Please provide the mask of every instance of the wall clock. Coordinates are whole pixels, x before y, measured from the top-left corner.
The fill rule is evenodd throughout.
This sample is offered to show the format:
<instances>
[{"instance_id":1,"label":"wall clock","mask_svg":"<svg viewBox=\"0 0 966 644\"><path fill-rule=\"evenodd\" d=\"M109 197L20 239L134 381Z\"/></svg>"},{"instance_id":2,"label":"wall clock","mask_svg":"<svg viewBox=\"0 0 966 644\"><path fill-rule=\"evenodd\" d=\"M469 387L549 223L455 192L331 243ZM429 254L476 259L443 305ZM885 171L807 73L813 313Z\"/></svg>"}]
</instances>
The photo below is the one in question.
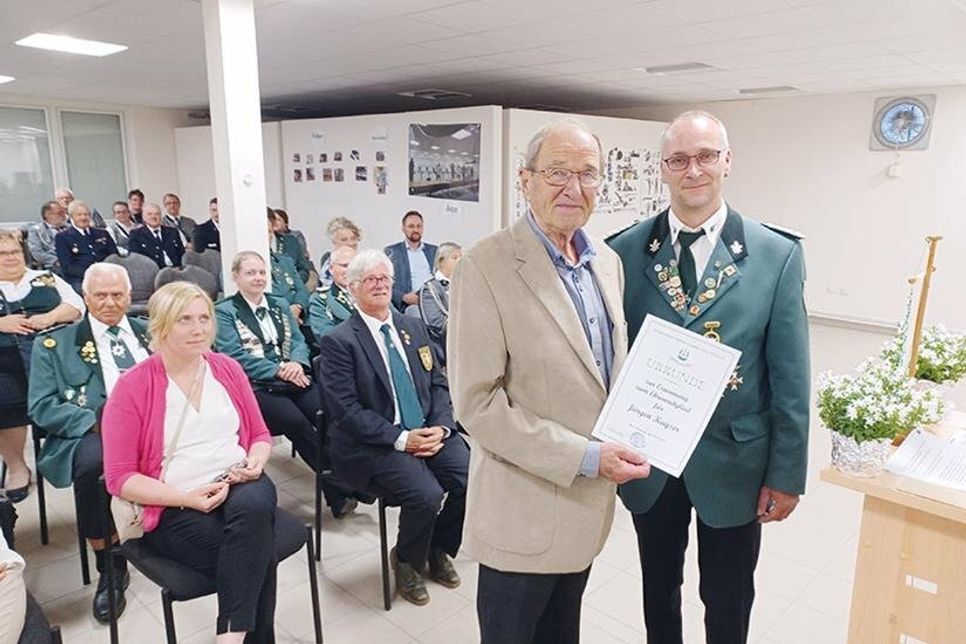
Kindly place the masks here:
<instances>
[{"instance_id":1,"label":"wall clock","mask_svg":"<svg viewBox=\"0 0 966 644\"><path fill-rule=\"evenodd\" d=\"M885 97L876 99L870 142L870 150L924 150L928 148L936 95L922 95L920 96Z\"/></svg>"}]
</instances>

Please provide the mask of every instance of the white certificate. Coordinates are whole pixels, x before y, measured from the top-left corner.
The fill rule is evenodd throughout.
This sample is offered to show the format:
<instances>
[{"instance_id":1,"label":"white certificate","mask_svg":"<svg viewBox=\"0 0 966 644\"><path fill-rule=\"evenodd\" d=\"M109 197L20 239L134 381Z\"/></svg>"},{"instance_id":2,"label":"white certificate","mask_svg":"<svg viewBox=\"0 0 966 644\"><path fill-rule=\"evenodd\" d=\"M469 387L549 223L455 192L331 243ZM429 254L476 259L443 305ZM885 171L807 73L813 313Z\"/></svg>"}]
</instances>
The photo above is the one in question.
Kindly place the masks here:
<instances>
[{"instance_id":1,"label":"white certificate","mask_svg":"<svg viewBox=\"0 0 966 644\"><path fill-rule=\"evenodd\" d=\"M621 443L644 454L652 466L657 467L675 477L681 475L709 422L733 373L742 352L648 314L591 434L601 440Z\"/></svg>"}]
</instances>

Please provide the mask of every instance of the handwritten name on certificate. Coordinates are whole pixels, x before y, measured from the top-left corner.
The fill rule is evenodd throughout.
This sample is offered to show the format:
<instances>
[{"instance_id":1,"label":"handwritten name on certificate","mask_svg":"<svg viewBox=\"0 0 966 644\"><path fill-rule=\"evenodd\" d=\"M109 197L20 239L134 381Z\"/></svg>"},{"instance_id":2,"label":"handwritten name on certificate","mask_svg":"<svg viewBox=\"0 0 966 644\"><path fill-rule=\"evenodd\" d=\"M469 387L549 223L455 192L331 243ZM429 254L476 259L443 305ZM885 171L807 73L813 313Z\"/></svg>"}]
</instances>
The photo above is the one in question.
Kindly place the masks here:
<instances>
[{"instance_id":1,"label":"handwritten name on certificate","mask_svg":"<svg viewBox=\"0 0 966 644\"><path fill-rule=\"evenodd\" d=\"M644 454L652 465L675 477L680 477L707 426L739 359L741 352L648 314L591 434L601 440L618 442L631 447Z\"/></svg>"}]
</instances>

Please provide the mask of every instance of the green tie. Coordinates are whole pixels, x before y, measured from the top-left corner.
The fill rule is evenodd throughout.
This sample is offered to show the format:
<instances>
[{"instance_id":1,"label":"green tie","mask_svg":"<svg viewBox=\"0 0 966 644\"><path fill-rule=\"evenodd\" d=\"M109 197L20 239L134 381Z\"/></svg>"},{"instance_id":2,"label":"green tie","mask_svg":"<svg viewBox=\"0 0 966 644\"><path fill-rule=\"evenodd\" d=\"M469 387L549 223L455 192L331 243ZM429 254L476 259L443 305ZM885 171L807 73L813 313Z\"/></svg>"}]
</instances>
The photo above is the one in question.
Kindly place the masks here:
<instances>
[{"instance_id":1,"label":"green tie","mask_svg":"<svg viewBox=\"0 0 966 644\"><path fill-rule=\"evenodd\" d=\"M128 369L135 366L136 362L124 342L119 336L121 329L117 326L111 326L107 328L110 335L110 348L113 359L119 371L123 373Z\"/></svg>"},{"instance_id":2,"label":"green tie","mask_svg":"<svg viewBox=\"0 0 966 644\"><path fill-rule=\"evenodd\" d=\"M688 232L682 231L678 233L678 240L680 244L679 273L682 284L682 288L688 301L691 299L694 294L697 282L696 267L695 260L690 247L698 239L706 233L702 229L696 232Z\"/></svg>"},{"instance_id":3,"label":"green tie","mask_svg":"<svg viewBox=\"0 0 966 644\"><path fill-rule=\"evenodd\" d=\"M390 324L383 324L380 328L385 341L393 386L399 407L402 427L408 430L423 427L425 421L418 395L411 377L400 354L396 349L390 333Z\"/></svg>"}]
</instances>

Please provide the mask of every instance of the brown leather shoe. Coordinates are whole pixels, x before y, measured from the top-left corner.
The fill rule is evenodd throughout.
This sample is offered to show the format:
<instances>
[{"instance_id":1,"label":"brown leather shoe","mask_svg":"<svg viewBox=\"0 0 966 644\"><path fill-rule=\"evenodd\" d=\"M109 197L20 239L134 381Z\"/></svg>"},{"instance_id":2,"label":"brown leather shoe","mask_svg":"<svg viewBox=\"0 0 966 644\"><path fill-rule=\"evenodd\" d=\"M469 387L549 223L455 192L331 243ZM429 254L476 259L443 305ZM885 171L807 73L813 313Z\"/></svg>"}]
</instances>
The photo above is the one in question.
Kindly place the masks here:
<instances>
[{"instance_id":1,"label":"brown leather shoe","mask_svg":"<svg viewBox=\"0 0 966 644\"><path fill-rule=\"evenodd\" d=\"M396 554L397 549L393 548L390 553L390 563L394 573L396 592L407 601L419 606L425 605L429 602L430 598L424 582L418 571L411 565L405 562L400 562Z\"/></svg>"},{"instance_id":2,"label":"brown leather shoe","mask_svg":"<svg viewBox=\"0 0 966 644\"><path fill-rule=\"evenodd\" d=\"M454 567L450 558L445 552L439 549L432 549L428 558L428 575L431 579L448 588L455 588L459 586L461 582L460 578Z\"/></svg>"}]
</instances>

